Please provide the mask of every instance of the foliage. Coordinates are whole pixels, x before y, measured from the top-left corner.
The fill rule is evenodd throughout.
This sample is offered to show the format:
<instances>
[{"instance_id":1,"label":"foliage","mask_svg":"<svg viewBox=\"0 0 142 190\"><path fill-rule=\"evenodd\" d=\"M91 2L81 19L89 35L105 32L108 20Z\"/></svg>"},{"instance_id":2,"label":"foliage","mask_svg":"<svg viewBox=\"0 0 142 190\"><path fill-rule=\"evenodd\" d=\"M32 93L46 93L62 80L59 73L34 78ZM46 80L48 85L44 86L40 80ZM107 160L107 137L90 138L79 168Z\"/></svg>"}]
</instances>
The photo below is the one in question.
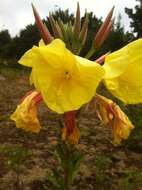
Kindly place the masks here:
<instances>
[{"instance_id":1,"label":"foliage","mask_svg":"<svg viewBox=\"0 0 142 190\"><path fill-rule=\"evenodd\" d=\"M105 182L110 180L108 174L106 172L107 169L109 169L112 163L111 159L107 156L106 155L98 154L98 156L97 154L95 158L96 174L96 183L99 185L103 184L102 183L104 184Z\"/></svg>"},{"instance_id":2,"label":"foliage","mask_svg":"<svg viewBox=\"0 0 142 190\"><path fill-rule=\"evenodd\" d=\"M80 164L83 158L83 155L79 152L71 145L63 143L59 143L56 148L55 152L55 156L57 159L61 168L56 169L52 169L54 170L48 172L48 181L58 190L68 190L69 186L73 183L75 178L78 173L80 168ZM66 182L67 184L64 183ZM64 175L61 175L62 174ZM67 180L64 180L65 179Z\"/></svg>"},{"instance_id":3,"label":"foliage","mask_svg":"<svg viewBox=\"0 0 142 190\"><path fill-rule=\"evenodd\" d=\"M34 45L37 45L39 41L40 37L37 27L35 24L31 24L26 26L26 28L22 29L18 35L12 38L9 33L8 30L2 31L0 33L0 58L5 60L6 59L18 59L29 49ZM123 46L134 37L129 33L125 33L124 30L123 26L121 26L121 19L118 19L113 28L108 39L102 48L98 53L96 51L96 57L107 51L113 51ZM86 14L88 14L89 21L88 34L87 42L81 53L82 56L86 54L90 48L93 39L95 34L98 30L102 23L102 18L98 18L91 12ZM62 19L64 24L70 21L71 21L72 24L74 20L75 19L72 13L71 15L68 10L62 11L64 10L59 9L52 13L53 18L57 21L60 17ZM47 18L43 21L47 26L49 30L52 34L52 31L51 26L49 22L49 17L45 17ZM84 15L81 19L81 23L82 25L85 18L85 16ZM16 63L12 65L15 67Z\"/></svg>"},{"instance_id":4,"label":"foliage","mask_svg":"<svg viewBox=\"0 0 142 190\"><path fill-rule=\"evenodd\" d=\"M8 166L12 169L17 172L19 170L20 170L21 165L25 162L26 158L30 156L31 154L31 152L25 148L20 146L17 146L13 147L0 147L0 154L5 156L7 159Z\"/></svg>"},{"instance_id":5,"label":"foliage","mask_svg":"<svg viewBox=\"0 0 142 190\"><path fill-rule=\"evenodd\" d=\"M136 38L138 38L142 37L142 26L141 22L142 14L142 0L136 0L138 3L135 7L134 9L126 8L125 7L125 11L131 20L130 25L133 29L133 32L136 33Z\"/></svg>"},{"instance_id":6,"label":"foliage","mask_svg":"<svg viewBox=\"0 0 142 190\"><path fill-rule=\"evenodd\" d=\"M125 112L128 116L134 125L135 127L132 131L131 135L130 133L130 139L129 137L125 143L128 148L136 152L141 152L142 148L140 143L139 143L141 140L141 133L142 119L141 114L142 116L142 105L140 104L138 105L122 105L122 107Z\"/></svg>"},{"instance_id":7,"label":"foliage","mask_svg":"<svg viewBox=\"0 0 142 190\"><path fill-rule=\"evenodd\" d=\"M8 168L13 171L14 171L14 175L13 178L14 176L13 185L13 190L22 190L24 189L23 182L20 178L20 175L23 170L23 168L22 167L25 162L27 158L29 158L30 155L31 157L31 152L25 148L21 146L9 147L2 146L1 148L0 146L0 155L5 157L5 162L6 160L5 164L7 164Z\"/></svg>"},{"instance_id":8,"label":"foliage","mask_svg":"<svg viewBox=\"0 0 142 190\"><path fill-rule=\"evenodd\" d=\"M135 170L127 170L122 178L121 182L123 190L133 190L137 188L142 186L142 172L138 170L133 169Z\"/></svg>"},{"instance_id":9,"label":"foliage","mask_svg":"<svg viewBox=\"0 0 142 190\"><path fill-rule=\"evenodd\" d=\"M9 44L11 43L11 37L8 31L9 30L2 30L0 33L0 57L3 58L7 57Z\"/></svg>"}]
</instances>

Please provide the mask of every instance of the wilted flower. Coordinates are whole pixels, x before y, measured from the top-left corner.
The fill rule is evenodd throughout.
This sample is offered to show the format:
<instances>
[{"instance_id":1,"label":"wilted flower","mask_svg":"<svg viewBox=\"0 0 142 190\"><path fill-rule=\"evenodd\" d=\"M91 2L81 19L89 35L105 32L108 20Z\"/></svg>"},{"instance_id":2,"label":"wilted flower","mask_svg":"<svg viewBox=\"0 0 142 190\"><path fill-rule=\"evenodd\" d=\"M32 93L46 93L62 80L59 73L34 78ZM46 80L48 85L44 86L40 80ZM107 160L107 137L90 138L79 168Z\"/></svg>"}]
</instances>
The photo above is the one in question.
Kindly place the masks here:
<instances>
[{"instance_id":1,"label":"wilted flower","mask_svg":"<svg viewBox=\"0 0 142 190\"><path fill-rule=\"evenodd\" d=\"M103 66L106 72L104 79L104 82L108 90L116 97L126 103L131 104L141 103L142 101L142 38L131 43L119 50L108 55L106 58L104 66Z\"/></svg>"},{"instance_id":2,"label":"wilted flower","mask_svg":"<svg viewBox=\"0 0 142 190\"><path fill-rule=\"evenodd\" d=\"M38 104L41 99L39 92L35 91L34 91L30 93L23 99L22 99L20 103L17 107L16 111L12 114L10 118L16 122L16 126L17 128L21 128L27 131L34 132L34 133L38 133L40 131L41 127L39 121L37 117L37 108Z\"/></svg>"},{"instance_id":3,"label":"wilted flower","mask_svg":"<svg viewBox=\"0 0 142 190\"><path fill-rule=\"evenodd\" d=\"M99 83L102 79L104 75L104 69L98 64L92 61L76 56L69 51L65 46L64 42L58 39L52 41L49 45L40 44L39 47L35 46L30 50L26 52L19 62L21 64L32 68L32 72L31 79L35 86L38 91L41 92L43 99L49 108L54 111L58 113L62 113L70 111L79 109L82 105L90 101L95 94L95 90Z\"/></svg>"},{"instance_id":4,"label":"wilted flower","mask_svg":"<svg viewBox=\"0 0 142 190\"><path fill-rule=\"evenodd\" d=\"M79 132L78 128L76 126L75 118L76 112L74 111L70 111L72 112L68 112L64 114L64 119L65 123L64 121L65 124L64 128L62 130L62 140L66 142L70 142L72 144L77 144L79 140L80 135Z\"/></svg>"},{"instance_id":5,"label":"wilted flower","mask_svg":"<svg viewBox=\"0 0 142 190\"><path fill-rule=\"evenodd\" d=\"M98 95L96 95L95 100L95 102L97 113L99 117L104 123L109 125L112 127L114 139L114 145L118 145L121 143L122 139L127 139L131 131L134 127L130 120L129 119L126 115L120 108L118 105L111 100L105 97Z\"/></svg>"}]
</instances>

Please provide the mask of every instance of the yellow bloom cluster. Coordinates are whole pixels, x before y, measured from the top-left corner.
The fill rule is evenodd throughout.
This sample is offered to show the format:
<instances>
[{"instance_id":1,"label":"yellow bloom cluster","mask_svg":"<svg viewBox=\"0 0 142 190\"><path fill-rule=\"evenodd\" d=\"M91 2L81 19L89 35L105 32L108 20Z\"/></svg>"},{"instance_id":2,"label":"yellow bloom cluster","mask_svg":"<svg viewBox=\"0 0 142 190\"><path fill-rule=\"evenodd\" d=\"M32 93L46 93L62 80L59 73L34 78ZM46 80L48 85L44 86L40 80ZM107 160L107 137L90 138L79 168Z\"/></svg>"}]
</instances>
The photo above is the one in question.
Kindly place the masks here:
<instances>
[{"instance_id":1,"label":"yellow bloom cluster","mask_svg":"<svg viewBox=\"0 0 142 190\"><path fill-rule=\"evenodd\" d=\"M84 58L75 55L67 49L63 41L56 39L46 46L44 43L40 43L39 46L35 46L24 54L18 63L32 68L30 79L30 82L33 83L37 91L26 97L22 103L18 106L16 112L10 117L16 122L17 128L22 128L28 131L39 132L40 126L37 116L37 111L33 97L39 92L40 92L44 101L50 109L60 114L72 111L77 110L84 104L89 102L95 95L97 87L101 81L103 81L107 89L116 97L126 103L134 104L142 102L142 38L131 43L119 50L108 55L103 66ZM114 135L114 143L119 144L122 139L126 139L128 137L133 126L127 116L123 113L119 107L110 100L97 95L96 97L99 101L98 112L100 117L105 123L109 123L112 126ZM63 128L62 139L66 141L68 137L72 141L77 142L79 138L79 133L77 127L68 135L68 128Z\"/></svg>"}]
</instances>

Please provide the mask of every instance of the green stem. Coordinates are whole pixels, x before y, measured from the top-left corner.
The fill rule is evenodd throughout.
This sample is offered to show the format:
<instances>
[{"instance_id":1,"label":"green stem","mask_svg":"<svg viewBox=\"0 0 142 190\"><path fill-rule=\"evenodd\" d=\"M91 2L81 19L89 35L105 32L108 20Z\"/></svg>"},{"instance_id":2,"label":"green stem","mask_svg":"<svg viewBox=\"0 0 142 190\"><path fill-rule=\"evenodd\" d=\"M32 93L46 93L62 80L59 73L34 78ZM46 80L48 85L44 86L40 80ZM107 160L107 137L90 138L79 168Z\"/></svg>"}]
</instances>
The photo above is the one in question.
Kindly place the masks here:
<instances>
[{"instance_id":1,"label":"green stem","mask_svg":"<svg viewBox=\"0 0 142 190\"><path fill-rule=\"evenodd\" d=\"M65 160L64 175L64 180L65 190L69 190L70 188L70 183L69 174L70 170L69 172L70 167L69 169L70 155L70 147L67 145L65 145L66 149Z\"/></svg>"},{"instance_id":2,"label":"green stem","mask_svg":"<svg viewBox=\"0 0 142 190\"><path fill-rule=\"evenodd\" d=\"M88 55L84 55L86 56L84 57L88 59L92 57L96 50L93 46L92 46L88 53L86 54Z\"/></svg>"}]
</instances>

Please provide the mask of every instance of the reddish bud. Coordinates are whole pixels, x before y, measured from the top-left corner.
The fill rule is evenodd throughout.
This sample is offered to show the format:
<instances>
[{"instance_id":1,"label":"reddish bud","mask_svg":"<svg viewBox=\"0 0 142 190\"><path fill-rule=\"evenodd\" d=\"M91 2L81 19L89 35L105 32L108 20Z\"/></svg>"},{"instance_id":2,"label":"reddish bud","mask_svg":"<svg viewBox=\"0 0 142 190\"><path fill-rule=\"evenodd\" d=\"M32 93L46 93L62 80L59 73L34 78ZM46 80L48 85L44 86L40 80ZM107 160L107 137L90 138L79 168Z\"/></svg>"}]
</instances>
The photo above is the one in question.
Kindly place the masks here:
<instances>
[{"instance_id":1,"label":"reddish bud","mask_svg":"<svg viewBox=\"0 0 142 190\"><path fill-rule=\"evenodd\" d=\"M80 29L81 25L80 20L80 7L78 2L77 4L77 8L75 21L74 26L74 32L77 37L79 37Z\"/></svg>"},{"instance_id":2,"label":"reddish bud","mask_svg":"<svg viewBox=\"0 0 142 190\"><path fill-rule=\"evenodd\" d=\"M113 7L106 18L104 22L98 31L96 35L94 40L94 44L95 48L99 48L107 37L110 31L112 25L112 21L111 21L113 13L114 7ZM107 31L107 35L106 33Z\"/></svg>"},{"instance_id":3,"label":"reddish bud","mask_svg":"<svg viewBox=\"0 0 142 190\"><path fill-rule=\"evenodd\" d=\"M100 47L104 42L107 38L110 32L112 27L113 21L110 21L109 25L108 26L105 31L105 32L98 43L97 46Z\"/></svg>"},{"instance_id":4,"label":"reddish bud","mask_svg":"<svg viewBox=\"0 0 142 190\"><path fill-rule=\"evenodd\" d=\"M33 5L32 3L32 5L33 11L36 23L39 30L42 38L45 44L49 44L52 40L52 37L46 26L44 25L37 11Z\"/></svg>"}]
</instances>

